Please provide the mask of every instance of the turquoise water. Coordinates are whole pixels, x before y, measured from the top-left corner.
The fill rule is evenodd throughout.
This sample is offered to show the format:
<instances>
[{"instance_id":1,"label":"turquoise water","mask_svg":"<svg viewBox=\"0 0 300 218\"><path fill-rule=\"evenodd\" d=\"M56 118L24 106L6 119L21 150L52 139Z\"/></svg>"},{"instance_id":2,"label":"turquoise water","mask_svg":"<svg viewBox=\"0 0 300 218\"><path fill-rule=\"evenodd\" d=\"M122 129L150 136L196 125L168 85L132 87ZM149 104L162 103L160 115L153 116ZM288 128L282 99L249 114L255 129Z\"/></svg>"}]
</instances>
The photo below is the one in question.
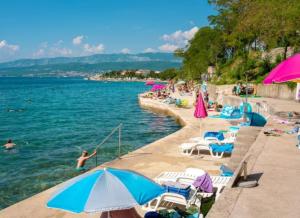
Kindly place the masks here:
<instances>
[{"instance_id":1,"label":"turquoise water","mask_svg":"<svg viewBox=\"0 0 300 218\"><path fill-rule=\"evenodd\" d=\"M152 113L138 107L137 94L149 89L143 83L133 82L100 82L86 81L79 78L0 78L0 145L5 144L6 140L10 138L17 144L17 148L9 152L1 148L0 153L0 208L4 208L21 200L53 186L78 174L74 169L76 165L76 160L83 148L91 151L116 126L122 122L124 126L122 132L122 153L126 153L178 130L180 127L172 118ZM118 153L117 145L118 139L116 134L99 150L98 161L102 163L114 159ZM87 164L88 167L95 167L95 159L91 159Z\"/></svg>"}]
</instances>

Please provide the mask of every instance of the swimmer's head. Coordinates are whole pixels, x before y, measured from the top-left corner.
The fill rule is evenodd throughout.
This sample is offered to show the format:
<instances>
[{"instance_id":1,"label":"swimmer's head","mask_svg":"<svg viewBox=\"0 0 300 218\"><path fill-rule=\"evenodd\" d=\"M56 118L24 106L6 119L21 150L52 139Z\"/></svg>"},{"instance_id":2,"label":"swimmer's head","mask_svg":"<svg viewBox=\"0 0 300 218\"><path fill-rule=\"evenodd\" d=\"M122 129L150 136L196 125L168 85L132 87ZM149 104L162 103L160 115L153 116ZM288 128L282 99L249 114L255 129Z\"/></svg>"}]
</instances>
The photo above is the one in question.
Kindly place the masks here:
<instances>
[{"instance_id":1,"label":"swimmer's head","mask_svg":"<svg viewBox=\"0 0 300 218\"><path fill-rule=\"evenodd\" d=\"M10 139L6 142L8 143L12 143L12 140Z\"/></svg>"},{"instance_id":2,"label":"swimmer's head","mask_svg":"<svg viewBox=\"0 0 300 218\"><path fill-rule=\"evenodd\" d=\"M88 155L88 153L85 149L82 153L82 157L83 155L84 157Z\"/></svg>"}]
</instances>

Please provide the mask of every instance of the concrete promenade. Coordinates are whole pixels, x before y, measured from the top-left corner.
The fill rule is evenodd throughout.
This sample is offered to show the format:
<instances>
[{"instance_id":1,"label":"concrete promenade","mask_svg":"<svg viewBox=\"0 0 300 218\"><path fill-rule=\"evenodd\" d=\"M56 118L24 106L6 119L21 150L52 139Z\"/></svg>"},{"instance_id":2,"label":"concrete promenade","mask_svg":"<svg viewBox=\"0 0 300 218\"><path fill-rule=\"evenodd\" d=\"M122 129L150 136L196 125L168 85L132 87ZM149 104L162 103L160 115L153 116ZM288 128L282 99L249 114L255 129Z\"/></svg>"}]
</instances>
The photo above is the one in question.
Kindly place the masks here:
<instances>
[{"instance_id":1,"label":"concrete promenade","mask_svg":"<svg viewBox=\"0 0 300 218\"><path fill-rule=\"evenodd\" d=\"M252 155L247 166L252 179L258 180L259 185L254 188L234 188L226 187L219 200L214 205L208 215L209 218L229 217L236 218L240 217L247 218L253 217L270 218L289 217L291 218L300 217L300 190L298 187L300 183L300 151L296 146L297 143L296 134L291 135L284 133L279 136L267 136L261 131L256 140L247 153ZM274 114L280 114L288 112L300 112L300 104L293 101L279 100L267 98L257 98L248 100L253 103L259 102L268 104ZM286 131L292 129L294 125L280 124L270 116L267 125L262 129L267 130L273 128ZM230 98L241 101L239 97L227 97L223 100L230 102Z\"/></svg>"},{"instance_id":2,"label":"concrete promenade","mask_svg":"<svg viewBox=\"0 0 300 218\"><path fill-rule=\"evenodd\" d=\"M173 106L169 106L160 102L148 99L141 99L140 103L142 107L161 113L165 113L174 117L183 125L183 128L176 132L166 137L156 141L130 153L123 156L119 159L103 164L98 168L108 167L112 167L135 170L151 178L153 178L163 171L180 171L190 167L202 168L213 175L218 175L220 165L229 161L228 157L221 159L214 159L207 155L189 157L181 154L178 145L189 140L188 138L200 136L200 120L193 118L193 108L189 109L180 109ZM52 194L57 190L60 185L59 185L52 188L0 211L0 218L48 218L52 217L59 218L99 217L99 214L74 214L53 209L46 208L46 203ZM210 119L208 118L203 121L201 126L203 130L221 130L226 129L229 124L227 121L218 119Z\"/></svg>"},{"instance_id":3,"label":"concrete promenade","mask_svg":"<svg viewBox=\"0 0 300 218\"><path fill-rule=\"evenodd\" d=\"M300 190L298 186L300 182L300 151L296 146L296 134L290 135L284 133L279 136L266 136L262 131L272 128L283 130L290 130L293 126L279 123L270 116L267 125L262 129L250 127L242 128L238 136L234 152L230 158L214 159L207 155L187 157L180 153L178 145L193 137L200 135L200 121L193 117L193 109L180 109L149 99L142 98L140 103L143 108L149 109L175 117L184 126L180 130L166 137L156 141L113 161L103 164L98 168L113 167L134 170L152 178L164 171L181 171L188 167L195 167L204 169L213 175L219 174L219 167L223 162L235 169L244 155L252 154L247 167L252 178L258 180L259 185L254 188L247 188L226 187L218 200L213 206L207 217L211 218L236 217L300 217ZM99 217L99 214L75 214L46 208L45 205L50 196L55 192L60 185L52 188L0 211L0 218L25 218L29 217L48 218L54 217L59 218ZM280 114L290 112L300 112L300 106L297 102L262 98L248 99L254 105L258 102L264 105L265 111L275 114ZM202 132L206 130L224 130L231 124L226 120L205 118L201 123ZM224 102L238 104L242 100L238 97L224 96Z\"/></svg>"}]
</instances>

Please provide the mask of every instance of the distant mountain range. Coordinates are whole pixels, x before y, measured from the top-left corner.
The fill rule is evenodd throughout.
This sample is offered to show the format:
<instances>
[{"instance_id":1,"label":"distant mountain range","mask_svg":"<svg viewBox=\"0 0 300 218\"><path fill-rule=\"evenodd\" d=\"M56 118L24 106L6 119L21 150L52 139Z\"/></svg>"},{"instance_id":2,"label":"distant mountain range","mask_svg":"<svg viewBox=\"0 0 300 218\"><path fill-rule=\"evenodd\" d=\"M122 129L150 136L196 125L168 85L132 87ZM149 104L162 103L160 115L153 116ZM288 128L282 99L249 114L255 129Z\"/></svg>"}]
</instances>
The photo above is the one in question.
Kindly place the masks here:
<instances>
[{"instance_id":1,"label":"distant mountain range","mask_svg":"<svg viewBox=\"0 0 300 218\"><path fill-rule=\"evenodd\" d=\"M91 74L113 70L136 69L163 70L169 68L177 68L181 66L181 59L176 57L170 53L142 53L138 54L99 54L90 56L78 57L60 57L52 58L30 59L22 59L10 62L0 63L0 76L87 76Z\"/></svg>"}]
</instances>

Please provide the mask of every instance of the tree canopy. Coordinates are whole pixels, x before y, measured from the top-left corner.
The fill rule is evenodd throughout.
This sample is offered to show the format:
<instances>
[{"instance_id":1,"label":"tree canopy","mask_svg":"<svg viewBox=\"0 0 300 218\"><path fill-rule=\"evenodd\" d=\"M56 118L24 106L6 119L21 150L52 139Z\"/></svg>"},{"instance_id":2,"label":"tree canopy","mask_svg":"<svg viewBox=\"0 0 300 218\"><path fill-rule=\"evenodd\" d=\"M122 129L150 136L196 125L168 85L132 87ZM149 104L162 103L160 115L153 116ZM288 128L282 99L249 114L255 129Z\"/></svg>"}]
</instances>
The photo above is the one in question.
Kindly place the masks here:
<instances>
[{"instance_id":1,"label":"tree canopy","mask_svg":"<svg viewBox=\"0 0 300 218\"><path fill-rule=\"evenodd\" d=\"M200 28L194 37L189 43L187 47L176 51L174 54L183 58L183 64L180 76L189 79L199 79L203 73L206 73L208 66L214 66L217 72L214 81L222 83L230 83L244 78L247 71L251 80L261 81L264 76L276 65L267 54L263 59L261 53L265 53L275 48L282 47L282 53L275 59L278 62L287 57L288 48L290 47L297 53L300 43L300 0L209 0L209 3L216 8L217 14L208 17L210 25Z\"/></svg>"}]
</instances>

